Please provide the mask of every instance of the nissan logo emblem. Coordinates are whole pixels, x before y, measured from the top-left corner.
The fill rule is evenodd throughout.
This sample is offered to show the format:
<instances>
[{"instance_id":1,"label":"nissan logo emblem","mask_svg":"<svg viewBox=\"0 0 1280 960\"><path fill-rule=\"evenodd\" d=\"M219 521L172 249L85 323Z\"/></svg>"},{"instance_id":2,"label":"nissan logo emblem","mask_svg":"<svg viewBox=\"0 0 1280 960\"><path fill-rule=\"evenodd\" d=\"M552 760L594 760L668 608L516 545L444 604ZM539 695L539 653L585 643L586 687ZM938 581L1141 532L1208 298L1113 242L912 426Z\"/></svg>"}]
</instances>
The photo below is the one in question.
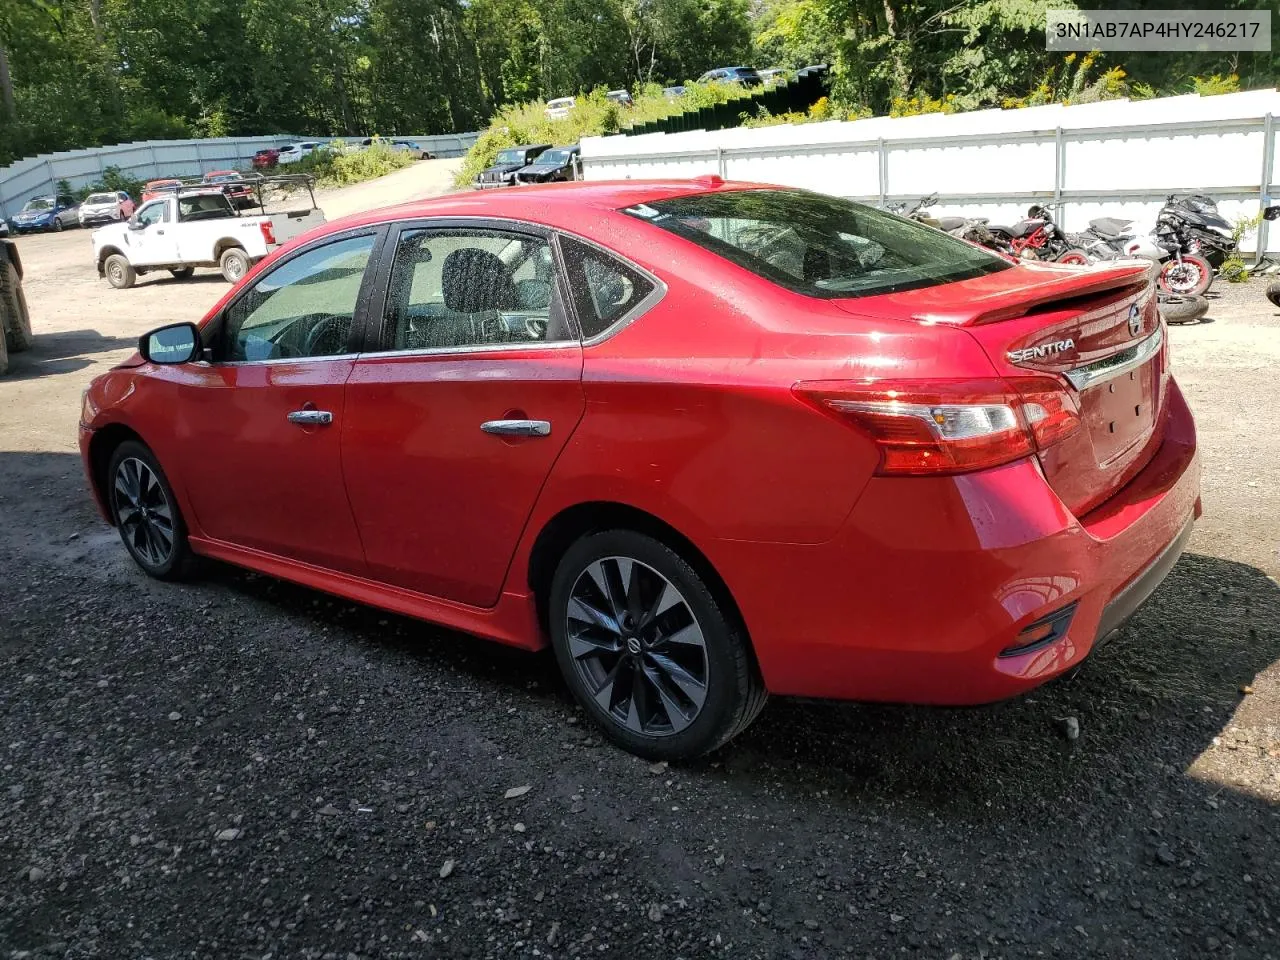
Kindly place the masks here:
<instances>
[{"instance_id":1,"label":"nissan logo emblem","mask_svg":"<svg viewBox=\"0 0 1280 960\"><path fill-rule=\"evenodd\" d=\"M1128 321L1128 331L1131 336L1137 336L1141 330L1142 324L1140 310L1137 304L1132 304L1129 310Z\"/></svg>"}]
</instances>

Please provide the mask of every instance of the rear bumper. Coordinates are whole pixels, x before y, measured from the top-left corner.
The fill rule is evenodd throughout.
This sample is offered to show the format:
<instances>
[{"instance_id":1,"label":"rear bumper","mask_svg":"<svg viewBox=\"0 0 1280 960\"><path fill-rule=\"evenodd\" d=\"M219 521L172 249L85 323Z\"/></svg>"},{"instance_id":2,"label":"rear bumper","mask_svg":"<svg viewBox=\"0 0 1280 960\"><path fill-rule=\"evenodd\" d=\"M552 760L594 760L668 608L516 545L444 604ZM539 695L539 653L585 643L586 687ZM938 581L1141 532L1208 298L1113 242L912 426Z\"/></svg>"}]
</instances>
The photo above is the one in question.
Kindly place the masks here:
<instances>
[{"instance_id":1,"label":"rear bumper","mask_svg":"<svg viewBox=\"0 0 1280 960\"><path fill-rule=\"evenodd\" d=\"M1025 460L980 473L944 478L874 478L835 539L819 545L717 542L711 559L740 606L770 692L840 699L958 705L985 703L1018 695L1074 667L1148 598L1174 565L1200 512L1199 469L1193 419L1177 386L1170 382L1162 446L1140 474L1098 508L1077 519L1049 487L1036 461ZM1028 644L1022 631L1067 609L1074 609L1069 625L1045 643Z\"/></svg>"}]
</instances>

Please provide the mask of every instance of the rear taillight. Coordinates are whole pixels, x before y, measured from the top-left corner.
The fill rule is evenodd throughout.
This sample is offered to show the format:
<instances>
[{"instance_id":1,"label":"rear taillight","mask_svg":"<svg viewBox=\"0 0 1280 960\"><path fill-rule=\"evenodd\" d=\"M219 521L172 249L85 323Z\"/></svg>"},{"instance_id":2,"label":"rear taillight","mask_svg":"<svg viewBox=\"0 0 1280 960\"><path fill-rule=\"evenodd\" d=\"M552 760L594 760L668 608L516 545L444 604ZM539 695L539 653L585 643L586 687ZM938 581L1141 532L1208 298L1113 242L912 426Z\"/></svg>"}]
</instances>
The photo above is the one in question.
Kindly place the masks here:
<instances>
[{"instance_id":1,"label":"rear taillight","mask_svg":"<svg viewBox=\"0 0 1280 960\"><path fill-rule=\"evenodd\" d=\"M262 220L259 224L260 230L265 241L269 245L274 245L276 241L272 222L268 220Z\"/></svg>"},{"instance_id":2,"label":"rear taillight","mask_svg":"<svg viewBox=\"0 0 1280 960\"><path fill-rule=\"evenodd\" d=\"M881 450L878 474L909 475L961 473L996 466L1031 455L1063 439L1080 426L1080 411L1074 398L1060 382L1050 377L1020 377L1003 379L916 381L812 381L795 384L796 394L819 409L867 432Z\"/></svg>"}]
</instances>

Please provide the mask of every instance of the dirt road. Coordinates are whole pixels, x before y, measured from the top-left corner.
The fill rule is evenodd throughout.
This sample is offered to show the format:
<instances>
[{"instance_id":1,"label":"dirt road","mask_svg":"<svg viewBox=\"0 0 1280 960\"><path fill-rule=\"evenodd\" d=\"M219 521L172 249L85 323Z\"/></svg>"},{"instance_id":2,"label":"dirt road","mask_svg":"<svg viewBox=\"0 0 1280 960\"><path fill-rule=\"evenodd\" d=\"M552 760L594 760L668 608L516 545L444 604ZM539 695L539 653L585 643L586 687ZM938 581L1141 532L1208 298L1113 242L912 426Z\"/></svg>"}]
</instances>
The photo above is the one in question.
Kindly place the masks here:
<instances>
[{"instance_id":1,"label":"dirt road","mask_svg":"<svg viewBox=\"0 0 1280 960\"><path fill-rule=\"evenodd\" d=\"M967 711L772 702L746 735L707 762L672 768L648 765L607 746L582 723L547 657L524 655L216 565L193 585L163 586L143 578L89 507L74 446L79 390L131 348L143 330L167 320L198 317L226 287L212 275L185 284L162 278L119 293L95 278L84 232L22 240L38 346L0 381L0 949L0 958L430 958L441 957L866 958L1280 958L1280 594L1280 434L1269 426L1273 400L1279 400L1280 318L1256 285L1224 288L1206 323L1171 330L1173 363L1200 422L1206 514L1171 578L1114 642L1079 673L1015 702ZM404 175L324 200L329 211L443 185L443 168L420 164ZM1079 740L1063 737L1065 717L1079 721Z\"/></svg>"}]
</instances>

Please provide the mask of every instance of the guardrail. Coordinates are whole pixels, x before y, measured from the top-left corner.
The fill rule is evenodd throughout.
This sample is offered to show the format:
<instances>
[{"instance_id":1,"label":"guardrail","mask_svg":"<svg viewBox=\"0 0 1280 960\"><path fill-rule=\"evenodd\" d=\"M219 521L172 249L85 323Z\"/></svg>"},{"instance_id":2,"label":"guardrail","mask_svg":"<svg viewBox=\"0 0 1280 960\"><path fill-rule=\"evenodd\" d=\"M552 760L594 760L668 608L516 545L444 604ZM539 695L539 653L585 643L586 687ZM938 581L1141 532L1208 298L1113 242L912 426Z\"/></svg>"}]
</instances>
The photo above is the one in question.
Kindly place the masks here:
<instances>
[{"instance_id":1,"label":"guardrail","mask_svg":"<svg viewBox=\"0 0 1280 960\"><path fill-rule=\"evenodd\" d=\"M107 168L114 167L135 179L146 180L167 177L198 177L215 169L247 167L256 151L297 142L328 142L358 139L351 137L327 137L305 138L278 135L274 136L145 141L53 153L20 160L0 171L0 217L9 218L33 197L53 194L59 181L66 180L74 190L100 181ZM479 133L469 133L386 138L413 140L437 157L461 156L473 145Z\"/></svg>"},{"instance_id":2,"label":"guardrail","mask_svg":"<svg viewBox=\"0 0 1280 960\"><path fill-rule=\"evenodd\" d=\"M1168 194L1204 193L1215 197L1228 221L1251 216L1274 201L1280 93L1260 91L1212 98L1186 97L961 114L623 137L583 138L582 161L586 179L661 178L717 174L724 178L794 186L879 204L939 194L934 215L979 214L999 223L1021 220L1031 202L1059 203L1059 223L1068 231L1082 230L1093 217L1108 216L1133 220L1137 231L1147 231ZM1242 248L1257 253L1280 250L1280 232L1264 222Z\"/></svg>"}]
</instances>

